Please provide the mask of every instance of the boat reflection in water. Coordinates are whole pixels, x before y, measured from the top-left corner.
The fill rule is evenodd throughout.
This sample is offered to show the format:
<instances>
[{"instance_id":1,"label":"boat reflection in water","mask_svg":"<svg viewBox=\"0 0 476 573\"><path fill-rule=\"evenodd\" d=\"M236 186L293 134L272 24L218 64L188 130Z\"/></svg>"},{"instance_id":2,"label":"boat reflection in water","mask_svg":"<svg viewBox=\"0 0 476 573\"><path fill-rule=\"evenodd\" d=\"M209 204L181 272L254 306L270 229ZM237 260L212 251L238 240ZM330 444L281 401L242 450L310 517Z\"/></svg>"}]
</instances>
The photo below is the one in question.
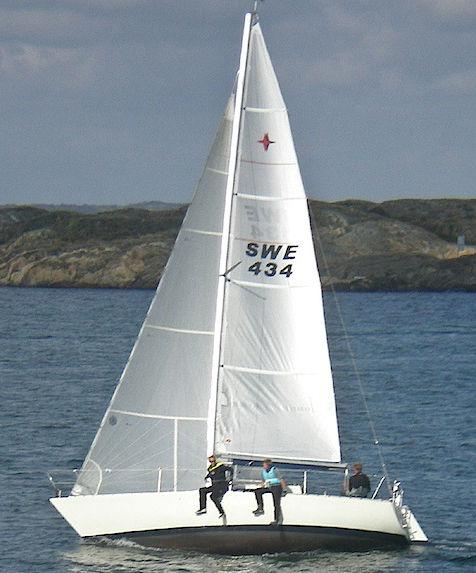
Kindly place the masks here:
<instances>
[{"instance_id":1,"label":"boat reflection in water","mask_svg":"<svg viewBox=\"0 0 476 573\"><path fill-rule=\"evenodd\" d=\"M129 573L155 573L159 570L174 571L202 572L207 569L210 573L237 570L237 557L198 554L191 552L146 549L125 540L112 541L106 540L100 543L82 542L78 548L61 553L59 557L66 566L66 571L75 572L93 571L97 573L110 573L123 570ZM384 551L374 551L364 554L360 553L330 552L322 550L304 554L300 553L275 555L243 556L239 558L239 570L243 573L255 573L258 569L264 573L276 571L277 566L282 573L301 571L326 571L326 573L361 573L364 567L366 573L377 573L397 568L402 559L402 550ZM404 551L410 554L424 549L416 547Z\"/></svg>"}]
</instances>

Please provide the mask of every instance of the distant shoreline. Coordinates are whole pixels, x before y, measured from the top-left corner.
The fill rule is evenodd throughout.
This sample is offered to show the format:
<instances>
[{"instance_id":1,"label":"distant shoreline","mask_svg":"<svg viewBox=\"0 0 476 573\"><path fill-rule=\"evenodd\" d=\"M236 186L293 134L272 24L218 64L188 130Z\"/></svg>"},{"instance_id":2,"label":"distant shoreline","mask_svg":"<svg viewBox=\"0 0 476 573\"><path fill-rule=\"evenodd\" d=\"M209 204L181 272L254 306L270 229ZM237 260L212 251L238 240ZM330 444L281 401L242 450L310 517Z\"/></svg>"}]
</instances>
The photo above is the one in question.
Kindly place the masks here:
<instances>
[{"instance_id":1,"label":"distant shoreline","mask_svg":"<svg viewBox=\"0 0 476 573\"><path fill-rule=\"evenodd\" d=\"M0 204L0 210L5 209L11 209L29 207L51 211L60 211L73 212L87 214L93 214L105 212L114 211L125 209L134 209L153 210L158 211L176 209L181 207L185 204L177 203L172 203L160 201L145 201L126 205L112 204L76 204L62 203L58 204L50 203L16 204L12 203L8 204Z\"/></svg>"},{"instance_id":2,"label":"distant shoreline","mask_svg":"<svg viewBox=\"0 0 476 573\"><path fill-rule=\"evenodd\" d=\"M104 286L72 286L50 285L26 286L28 285L0 285L0 289L25 290L60 290L83 291L89 290L96 291L109 291L107 290L130 292L128 291L148 292L155 293L157 287L126 287ZM324 295L341 294L399 294L403 295L408 294L471 294L476 293L476 289L438 290L425 289L419 290L356 290L334 289L334 291L329 287L323 287L322 291Z\"/></svg>"},{"instance_id":3,"label":"distant shoreline","mask_svg":"<svg viewBox=\"0 0 476 573\"><path fill-rule=\"evenodd\" d=\"M324 291L385 292L476 292L476 199L435 199L423 200L403 199L378 203L351 200L331 203L309 199L317 257ZM91 212L22 206L0 207L0 286L66 288L155 289L168 259L187 207L149 202L112 210Z\"/></svg>"}]
</instances>

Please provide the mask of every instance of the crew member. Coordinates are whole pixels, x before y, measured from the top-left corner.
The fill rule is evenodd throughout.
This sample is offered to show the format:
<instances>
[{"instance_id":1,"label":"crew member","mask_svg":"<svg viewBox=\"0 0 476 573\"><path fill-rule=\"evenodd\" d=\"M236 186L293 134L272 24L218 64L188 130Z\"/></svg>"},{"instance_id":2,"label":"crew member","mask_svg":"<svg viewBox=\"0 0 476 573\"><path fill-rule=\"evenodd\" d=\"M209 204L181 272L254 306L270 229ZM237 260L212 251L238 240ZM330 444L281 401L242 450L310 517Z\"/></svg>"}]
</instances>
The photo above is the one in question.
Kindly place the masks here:
<instances>
[{"instance_id":1,"label":"crew member","mask_svg":"<svg viewBox=\"0 0 476 573\"><path fill-rule=\"evenodd\" d=\"M354 474L349 478L348 489L348 495L354 497L360 497L365 498L368 496L370 489L370 482L369 477L365 474L361 472L363 468L361 463L358 462L353 464Z\"/></svg>"},{"instance_id":2,"label":"crew member","mask_svg":"<svg viewBox=\"0 0 476 573\"><path fill-rule=\"evenodd\" d=\"M274 507L274 520L270 525L280 525L283 521L281 506L281 498L287 487L286 483L278 470L272 463L271 459L265 459L263 462L262 476L263 486L255 490L255 495L257 503L257 509L252 512L256 516L264 515L263 500L263 495L266 493L271 493L273 497Z\"/></svg>"},{"instance_id":3,"label":"crew member","mask_svg":"<svg viewBox=\"0 0 476 573\"><path fill-rule=\"evenodd\" d=\"M217 460L216 456L212 455L208 457L209 464L205 478L211 480L211 485L207 487L203 487L199 489L199 501L200 505L199 510L196 511L196 515L201 515L207 513L206 504L206 497L208 493L211 493L210 497L219 511L219 518L225 517L225 513L221 503L221 501L228 488L232 472L231 468L222 462Z\"/></svg>"}]
</instances>

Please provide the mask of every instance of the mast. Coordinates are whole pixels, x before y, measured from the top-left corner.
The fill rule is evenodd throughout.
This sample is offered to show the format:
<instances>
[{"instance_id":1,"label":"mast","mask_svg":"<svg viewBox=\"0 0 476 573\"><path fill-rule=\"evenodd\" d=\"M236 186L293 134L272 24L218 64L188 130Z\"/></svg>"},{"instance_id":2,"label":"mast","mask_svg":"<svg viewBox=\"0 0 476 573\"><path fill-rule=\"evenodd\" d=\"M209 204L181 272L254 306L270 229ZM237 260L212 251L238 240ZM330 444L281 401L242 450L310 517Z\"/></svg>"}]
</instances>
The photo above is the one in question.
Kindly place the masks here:
<instances>
[{"instance_id":1,"label":"mast","mask_svg":"<svg viewBox=\"0 0 476 573\"><path fill-rule=\"evenodd\" d=\"M230 241L230 234L232 210L233 192L235 184L236 170L238 157L240 132L245 84L245 80L249 49L250 34L253 20L253 13L247 13L245 17L238 74L237 75L234 116L233 121L225 198L219 266L219 275L217 293L212 362L211 383L207 428L207 455L214 454L215 444L217 401L220 368L221 343L223 326L226 279L228 256Z\"/></svg>"}]
</instances>

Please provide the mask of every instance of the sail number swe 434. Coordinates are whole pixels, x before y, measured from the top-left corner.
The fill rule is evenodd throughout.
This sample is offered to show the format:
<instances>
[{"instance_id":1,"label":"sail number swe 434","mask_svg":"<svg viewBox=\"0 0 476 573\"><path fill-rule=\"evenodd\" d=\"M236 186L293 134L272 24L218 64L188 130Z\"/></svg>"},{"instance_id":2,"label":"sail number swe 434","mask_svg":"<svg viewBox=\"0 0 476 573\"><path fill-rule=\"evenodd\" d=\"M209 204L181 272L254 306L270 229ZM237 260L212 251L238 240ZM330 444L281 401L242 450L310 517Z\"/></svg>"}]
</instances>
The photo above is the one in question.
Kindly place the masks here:
<instances>
[{"instance_id":1,"label":"sail number swe 434","mask_svg":"<svg viewBox=\"0 0 476 573\"><path fill-rule=\"evenodd\" d=\"M248 271L258 276L262 272L269 277L283 275L289 278L293 272L292 264L287 261L296 259L298 245L269 244L265 243L261 244L251 242L247 244L246 256L257 259L248 267Z\"/></svg>"}]
</instances>

